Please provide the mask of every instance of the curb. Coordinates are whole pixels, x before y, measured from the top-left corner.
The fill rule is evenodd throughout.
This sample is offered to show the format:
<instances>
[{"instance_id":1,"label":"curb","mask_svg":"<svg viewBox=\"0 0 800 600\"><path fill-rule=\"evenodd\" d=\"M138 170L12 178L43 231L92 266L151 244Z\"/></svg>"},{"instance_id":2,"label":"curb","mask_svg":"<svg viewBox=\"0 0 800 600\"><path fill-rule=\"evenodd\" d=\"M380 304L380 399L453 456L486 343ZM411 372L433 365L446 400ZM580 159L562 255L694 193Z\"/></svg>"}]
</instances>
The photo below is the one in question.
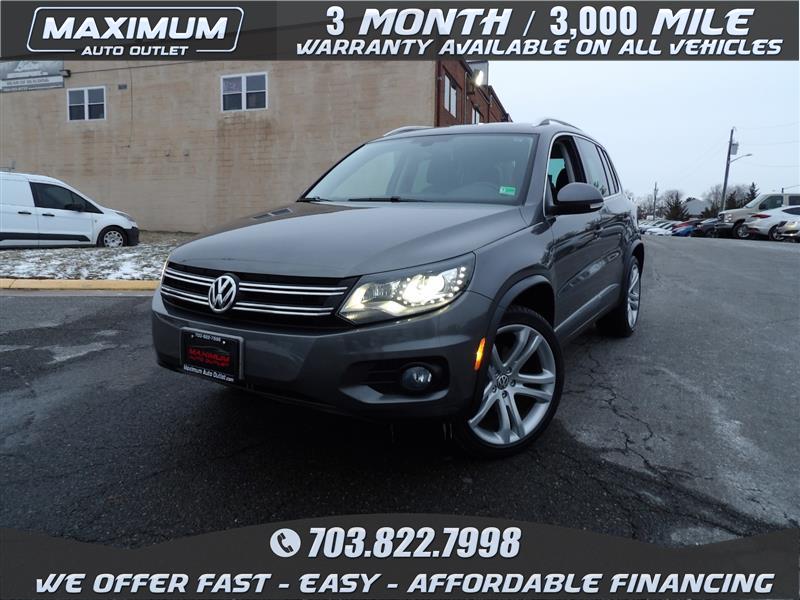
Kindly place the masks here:
<instances>
[{"instance_id":1,"label":"curb","mask_svg":"<svg viewBox=\"0 0 800 600\"><path fill-rule=\"evenodd\" d=\"M22 279L0 278L0 290L10 289L17 290L99 290L130 291L155 290L159 282L155 280L99 280L77 279Z\"/></svg>"}]
</instances>

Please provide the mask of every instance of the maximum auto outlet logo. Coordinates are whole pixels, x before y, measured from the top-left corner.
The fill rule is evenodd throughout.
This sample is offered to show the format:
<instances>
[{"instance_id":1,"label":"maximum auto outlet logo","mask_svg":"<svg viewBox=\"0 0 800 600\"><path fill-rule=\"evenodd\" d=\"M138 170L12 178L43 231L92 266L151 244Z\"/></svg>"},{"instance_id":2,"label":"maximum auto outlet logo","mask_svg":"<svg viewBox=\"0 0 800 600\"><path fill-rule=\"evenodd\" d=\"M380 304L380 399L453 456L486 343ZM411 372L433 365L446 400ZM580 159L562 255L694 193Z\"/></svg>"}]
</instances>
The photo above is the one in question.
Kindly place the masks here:
<instances>
[{"instance_id":1,"label":"maximum auto outlet logo","mask_svg":"<svg viewBox=\"0 0 800 600\"><path fill-rule=\"evenodd\" d=\"M108 56L143 57L177 56L186 57L211 53L232 53L236 49L244 15L243 9L235 6L223 7L185 5L164 7L148 6L63 6L38 6L33 15L27 43L28 51L51 54L66 53L88 57Z\"/></svg>"}]
</instances>

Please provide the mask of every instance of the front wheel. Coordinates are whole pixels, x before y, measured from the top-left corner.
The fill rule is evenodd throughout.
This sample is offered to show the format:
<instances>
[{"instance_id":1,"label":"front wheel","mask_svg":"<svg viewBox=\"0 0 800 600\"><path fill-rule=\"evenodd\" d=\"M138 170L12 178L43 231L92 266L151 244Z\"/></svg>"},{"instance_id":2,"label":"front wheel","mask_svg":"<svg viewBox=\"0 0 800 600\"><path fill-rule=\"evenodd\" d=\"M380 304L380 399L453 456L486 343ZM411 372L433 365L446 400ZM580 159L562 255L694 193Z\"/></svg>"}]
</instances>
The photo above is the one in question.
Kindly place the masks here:
<instances>
[{"instance_id":1,"label":"front wheel","mask_svg":"<svg viewBox=\"0 0 800 600\"><path fill-rule=\"evenodd\" d=\"M746 239L750 236L749 230L744 221L735 224L732 231L735 238L740 239Z\"/></svg>"},{"instance_id":2,"label":"front wheel","mask_svg":"<svg viewBox=\"0 0 800 600\"><path fill-rule=\"evenodd\" d=\"M467 451L474 455L490 458L507 456L521 451L544 431L555 413L559 402L563 385L563 361L559 343L550 324L536 312L521 306L512 306L505 313L495 334L493 346L485 355L487 361L486 377L470 412L455 423L454 431L456 438Z\"/></svg>"},{"instance_id":3,"label":"front wheel","mask_svg":"<svg viewBox=\"0 0 800 600\"><path fill-rule=\"evenodd\" d=\"M783 237L778 231L778 225L774 225L768 232L768 237L770 241L782 241Z\"/></svg>"},{"instance_id":4,"label":"front wheel","mask_svg":"<svg viewBox=\"0 0 800 600\"><path fill-rule=\"evenodd\" d=\"M103 230L98 237L97 245L102 247L111 248L123 247L126 243L126 237L125 233L120 227L113 227L108 227Z\"/></svg>"}]
</instances>

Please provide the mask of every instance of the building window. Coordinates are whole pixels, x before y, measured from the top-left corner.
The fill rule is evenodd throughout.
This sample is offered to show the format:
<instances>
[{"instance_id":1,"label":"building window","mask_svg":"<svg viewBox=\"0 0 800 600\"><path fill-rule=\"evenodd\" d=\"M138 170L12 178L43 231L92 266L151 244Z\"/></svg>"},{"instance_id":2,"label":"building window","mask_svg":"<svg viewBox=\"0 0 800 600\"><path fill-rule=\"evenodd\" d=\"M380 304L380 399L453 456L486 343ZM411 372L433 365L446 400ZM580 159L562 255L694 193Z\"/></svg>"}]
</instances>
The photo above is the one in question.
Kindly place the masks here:
<instances>
[{"instance_id":1,"label":"building window","mask_svg":"<svg viewBox=\"0 0 800 600\"><path fill-rule=\"evenodd\" d=\"M477 124L481 123L481 114L477 107L473 106L472 108L471 123L473 124Z\"/></svg>"},{"instance_id":2,"label":"building window","mask_svg":"<svg viewBox=\"0 0 800 600\"><path fill-rule=\"evenodd\" d=\"M105 119L105 87L94 87L90 88L67 89L68 111L68 121L93 120L101 120Z\"/></svg>"},{"instance_id":3,"label":"building window","mask_svg":"<svg viewBox=\"0 0 800 600\"><path fill-rule=\"evenodd\" d=\"M444 88L444 107L452 116L457 117L457 103L458 89L455 83L451 77L446 75L444 78L445 83Z\"/></svg>"},{"instance_id":4,"label":"building window","mask_svg":"<svg viewBox=\"0 0 800 600\"><path fill-rule=\"evenodd\" d=\"M267 109L267 73L253 73L248 74L225 76L221 77L221 110L225 112L230 111Z\"/></svg>"}]
</instances>

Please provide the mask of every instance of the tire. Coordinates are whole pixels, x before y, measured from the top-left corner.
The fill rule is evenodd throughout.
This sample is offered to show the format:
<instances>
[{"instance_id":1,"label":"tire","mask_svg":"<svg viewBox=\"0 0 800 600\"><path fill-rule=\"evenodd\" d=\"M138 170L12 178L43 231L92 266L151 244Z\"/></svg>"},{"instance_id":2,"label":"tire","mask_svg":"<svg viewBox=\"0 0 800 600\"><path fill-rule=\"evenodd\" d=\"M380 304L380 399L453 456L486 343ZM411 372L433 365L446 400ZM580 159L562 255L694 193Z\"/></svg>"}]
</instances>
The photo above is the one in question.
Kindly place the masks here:
<instances>
[{"instance_id":1,"label":"tire","mask_svg":"<svg viewBox=\"0 0 800 600\"><path fill-rule=\"evenodd\" d=\"M124 230L115 226L111 226L102 230L97 239L97 246L111 248L121 247L127 245L127 237Z\"/></svg>"},{"instance_id":2,"label":"tire","mask_svg":"<svg viewBox=\"0 0 800 600\"><path fill-rule=\"evenodd\" d=\"M614 309L597 321L597 328L604 335L621 338L630 337L634 332L639 321L641 301L641 267L637 258L633 256L626 269L622 295L617 305Z\"/></svg>"},{"instance_id":3,"label":"tire","mask_svg":"<svg viewBox=\"0 0 800 600\"><path fill-rule=\"evenodd\" d=\"M769 231L767 236L770 241L774 241L778 242L783 240L783 236L778 233L778 225L774 225Z\"/></svg>"},{"instance_id":4,"label":"tire","mask_svg":"<svg viewBox=\"0 0 800 600\"><path fill-rule=\"evenodd\" d=\"M735 223L731 231L733 237L737 239L748 239L750 235L749 231L743 220L739 222Z\"/></svg>"},{"instance_id":5,"label":"tire","mask_svg":"<svg viewBox=\"0 0 800 600\"><path fill-rule=\"evenodd\" d=\"M484 355L487 362L481 372L485 374L485 384L478 385L470 408L453 423L453 433L458 443L471 455L484 458L500 458L518 453L534 441L546 429L557 409L563 386L563 360L560 345L551 325L536 312L524 307L514 305L507 310L500 322L491 347Z\"/></svg>"}]
</instances>

